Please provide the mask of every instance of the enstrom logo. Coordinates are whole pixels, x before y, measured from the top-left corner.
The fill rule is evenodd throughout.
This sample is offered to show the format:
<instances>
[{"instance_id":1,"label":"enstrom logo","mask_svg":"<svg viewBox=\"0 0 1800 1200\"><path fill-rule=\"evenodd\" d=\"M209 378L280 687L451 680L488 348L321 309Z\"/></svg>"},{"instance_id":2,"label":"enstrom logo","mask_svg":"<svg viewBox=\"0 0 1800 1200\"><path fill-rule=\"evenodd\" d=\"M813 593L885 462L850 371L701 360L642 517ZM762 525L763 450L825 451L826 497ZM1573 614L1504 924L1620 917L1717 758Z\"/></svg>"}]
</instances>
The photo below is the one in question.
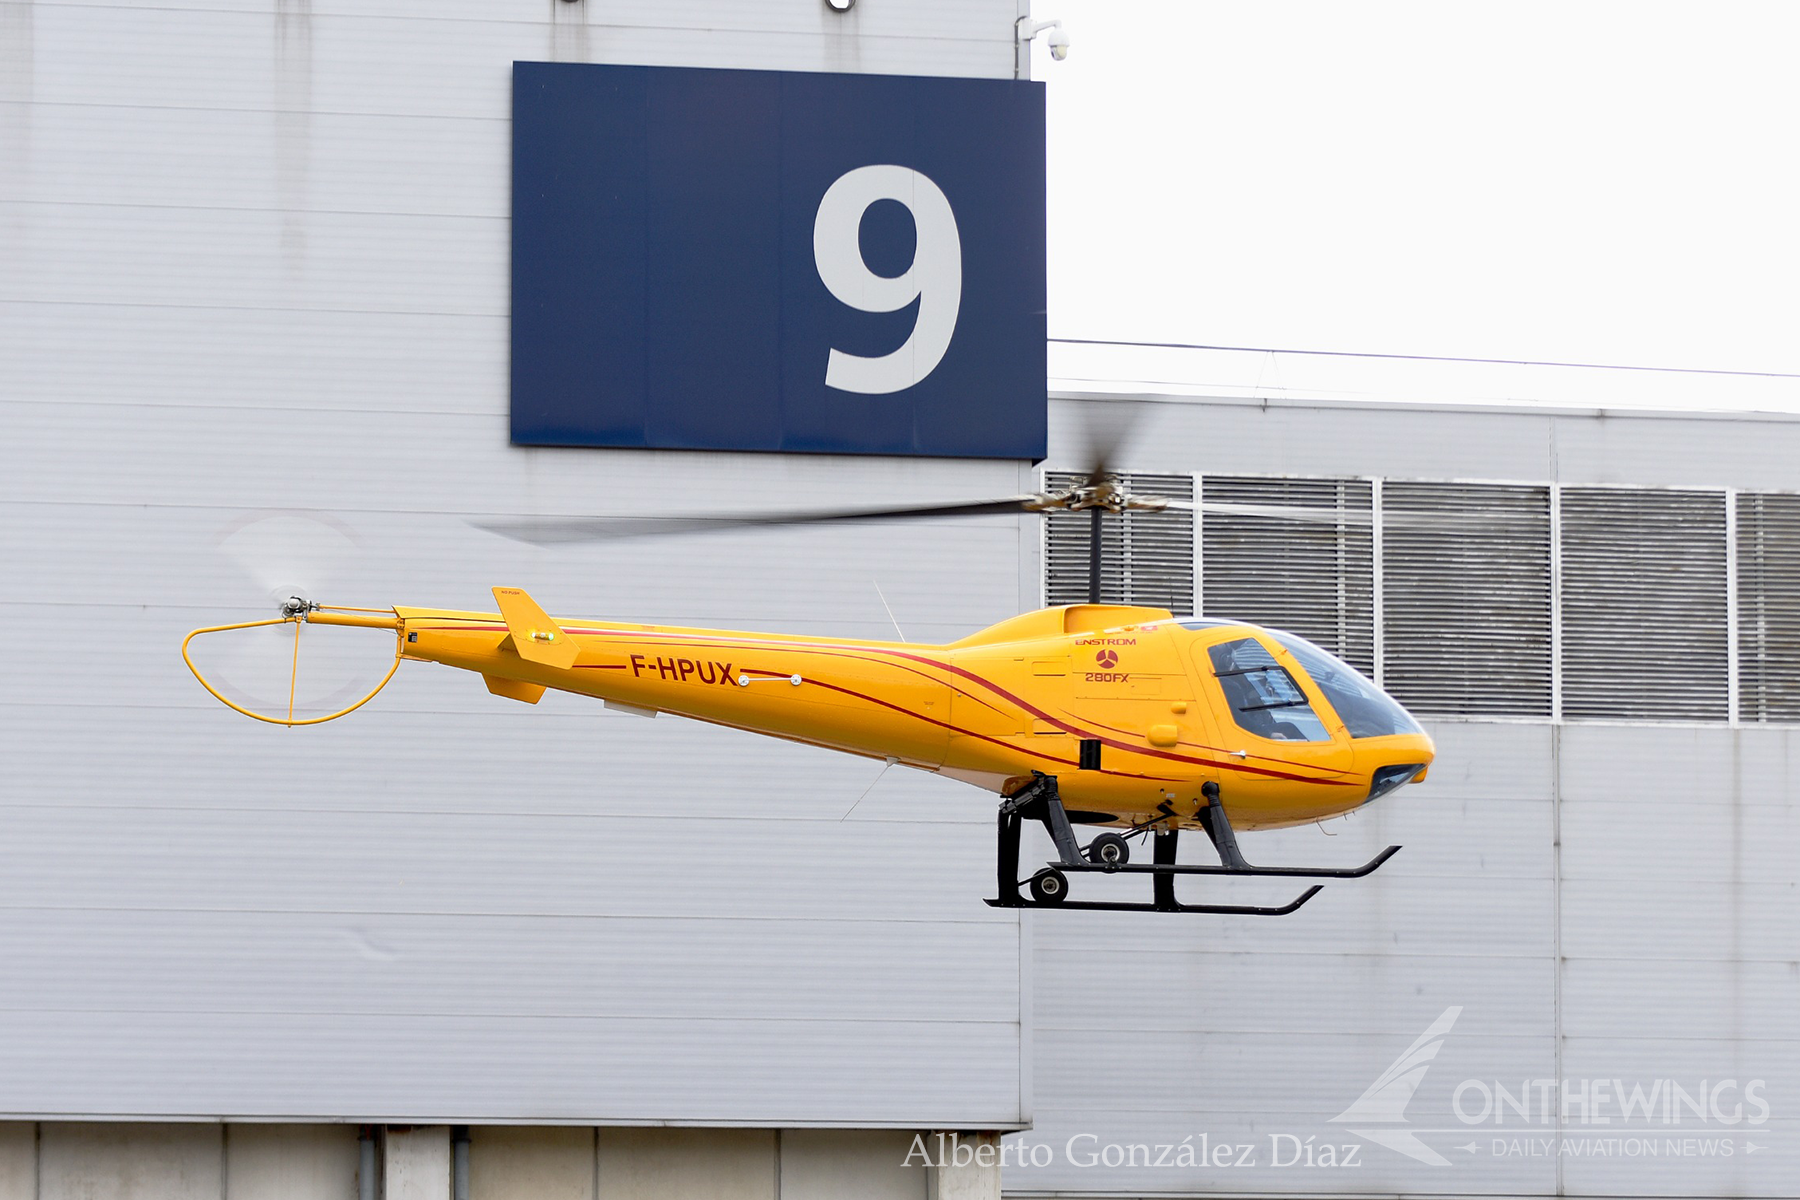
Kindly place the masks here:
<instances>
[{"instance_id":1,"label":"enstrom logo","mask_svg":"<svg viewBox=\"0 0 1800 1200\"><path fill-rule=\"evenodd\" d=\"M1114 650L1104 649L1096 653L1096 661L1099 666L1105 669L1110 669L1116 666L1118 662L1118 655Z\"/></svg>"}]
</instances>

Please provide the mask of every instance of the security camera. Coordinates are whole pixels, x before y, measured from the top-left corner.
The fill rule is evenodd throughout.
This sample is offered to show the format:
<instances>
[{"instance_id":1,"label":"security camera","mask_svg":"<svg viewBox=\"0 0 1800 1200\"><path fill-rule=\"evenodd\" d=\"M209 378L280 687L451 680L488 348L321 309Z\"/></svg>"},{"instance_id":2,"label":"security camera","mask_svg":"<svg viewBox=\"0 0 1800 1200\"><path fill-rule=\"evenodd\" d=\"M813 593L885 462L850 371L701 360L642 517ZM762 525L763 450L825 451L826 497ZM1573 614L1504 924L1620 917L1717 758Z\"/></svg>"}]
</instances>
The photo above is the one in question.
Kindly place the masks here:
<instances>
[{"instance_id":1,"label":"security camera","mask_svg":"<svg viewBox=\"0 0 1800 1200\"><path fill-rule=\"evenodd\" d=\"M1021 46L1030 42L1040 33L1048 31L1047 43L1053 59L1059 61L1066 59L1071 43L1059 20L1036 21L1028 16L1018 18L1016 23L1017 39Z\"/></svg>"}]
</instances>

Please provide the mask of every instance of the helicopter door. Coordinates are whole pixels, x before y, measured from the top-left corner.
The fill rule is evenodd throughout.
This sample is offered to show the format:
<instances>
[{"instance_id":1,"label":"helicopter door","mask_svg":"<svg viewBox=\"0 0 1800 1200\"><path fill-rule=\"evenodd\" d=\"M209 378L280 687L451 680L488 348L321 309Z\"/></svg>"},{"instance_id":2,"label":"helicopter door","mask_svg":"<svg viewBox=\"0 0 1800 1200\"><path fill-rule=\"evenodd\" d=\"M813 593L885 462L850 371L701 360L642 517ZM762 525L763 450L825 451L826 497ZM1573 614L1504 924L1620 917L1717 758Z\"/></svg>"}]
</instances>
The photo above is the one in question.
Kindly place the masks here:
<instances>
[{"instance_id":1,"label":"helicopter door","mask_svg":"<svg viewBox=\"0 0 1800 1200\"><path fill-rule=\"evenodd\" d=\"M1309 777L1321 770L1337 775L1352 769L1352 750L1349 735L1327 705L1320 703L1316 686L1285 650L1251 635L1194 647L1194 662L1216 718L1218 741L1228 766L1220 782L1238 795L1282 794L1291 790L1296 776ZM1253 770L1236 772L1228 768L1234 762Z\"/></svg>"},{"instance_id":2,"label":"helicopter door","mask_svg":"<svg viewBox=\"0 0 1800 1200\"><path fill-rule=\"evenodd\" d=\"M965 765L970 771L991 769L996 780L1016 772L1017 768L1004 744L1017 744L1034 731L1032 717L1023 707L990 687L963 685L949 688L949 759ZM1040 699L1059 697L1066 687L1067 659L1052 655L1022 656L1014 646L980 646L955 653L950 659L954 666L980 680L1000 682L1008 691L1023 688L1030 695ZM1021 684L1021 679L1030 679L1029 687ZM989 781L980 786L995 786Z\"/></svg>"}]
</instances>

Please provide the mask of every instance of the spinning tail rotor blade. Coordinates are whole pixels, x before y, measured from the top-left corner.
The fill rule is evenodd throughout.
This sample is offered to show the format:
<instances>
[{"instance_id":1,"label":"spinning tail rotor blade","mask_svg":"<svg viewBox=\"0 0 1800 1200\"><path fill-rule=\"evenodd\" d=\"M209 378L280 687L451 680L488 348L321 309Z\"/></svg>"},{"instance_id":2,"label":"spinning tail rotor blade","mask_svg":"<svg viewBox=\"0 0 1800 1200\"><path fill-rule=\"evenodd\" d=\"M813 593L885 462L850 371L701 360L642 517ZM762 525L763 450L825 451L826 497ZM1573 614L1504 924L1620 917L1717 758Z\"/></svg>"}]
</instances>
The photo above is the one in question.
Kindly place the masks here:
<instances>
[{"instance_id":1,"label":"spinning tail rotor blade","mask_svg":"<svg viewBox=\"0 0 1800 1200\"><path fill-rule=\"evenodd\" d=\"M234 698L260 708L279 708L287 703L295 678L296 627L291 623L241 631L220 646L217 676Z\"/></svg>"},{"instance_id":2,"label":"spinning tail rotor blade","mask_svg":"<svg viewBox=\"0 0 1800 1200\"><path fill-rule=\"evenodd\" d=\"M351 526L328 513L288 510L268 510L246 514L218 531L213 540L217 551L236 568L238 583L225 594L262 617L277 617L282 603L295 595L315 601L346 575L356 575L364 550ZM295 623L240 630L216 643L202 642L195 651L202 665L230 695L258 710L287 711L291 703L310 709L353 693L367 679L367 646L356 641L304 635Z\"/></svg>"},{"instance_id":3,"label":"spinning tail rotor blade","mask_svg":"<svg viewBox=\"0 0 1800 1200\"><path fill-rule=\"evenodd\" d=\"M313 597L320 595L343 566L360 552L357 540L348 526L327 514L281 511L255 514L233 523L217 536L217 546L244 572L263 598L278 601L295 594Z\"/></svg>"}]
</instances>

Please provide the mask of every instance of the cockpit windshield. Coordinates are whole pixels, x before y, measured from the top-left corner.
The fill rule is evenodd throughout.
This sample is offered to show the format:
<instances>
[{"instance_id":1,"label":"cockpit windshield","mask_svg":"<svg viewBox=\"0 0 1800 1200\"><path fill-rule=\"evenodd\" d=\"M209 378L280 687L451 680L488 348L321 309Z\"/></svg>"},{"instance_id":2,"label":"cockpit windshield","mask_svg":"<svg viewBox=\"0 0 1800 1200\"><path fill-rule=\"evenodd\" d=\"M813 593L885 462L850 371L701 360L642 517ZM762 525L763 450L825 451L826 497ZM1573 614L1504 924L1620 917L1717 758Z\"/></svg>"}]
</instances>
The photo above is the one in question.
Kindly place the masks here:
<instances>
[{"instance_id":1,"label":"cockpit windshield","mask_svg":"<svg viewBox=\"0 0 1800 1200\"><path fill-rule=\"evenodd\" d=\"M1281 631L1269 632L1293 654L1336 711L1353 738L1375 737L1422 732L1421 728L1400 705L1374 684L1344 662L1309 641Z\"/></svg>"},{"instance_id":2,"label":"cockpit windshield","mask_svg":"<svg viewBox=\"0 0 1800 1200\"><path fill-rule=\"evenodd\" d=\"M1217 677L1237 724L1248 732L1272 740L1295 741L1330 741L1330 737L1294 677L1276 661L1268 649L1254 638L1243 638L1207 648Z\"/></svg>"}]
</instances>

